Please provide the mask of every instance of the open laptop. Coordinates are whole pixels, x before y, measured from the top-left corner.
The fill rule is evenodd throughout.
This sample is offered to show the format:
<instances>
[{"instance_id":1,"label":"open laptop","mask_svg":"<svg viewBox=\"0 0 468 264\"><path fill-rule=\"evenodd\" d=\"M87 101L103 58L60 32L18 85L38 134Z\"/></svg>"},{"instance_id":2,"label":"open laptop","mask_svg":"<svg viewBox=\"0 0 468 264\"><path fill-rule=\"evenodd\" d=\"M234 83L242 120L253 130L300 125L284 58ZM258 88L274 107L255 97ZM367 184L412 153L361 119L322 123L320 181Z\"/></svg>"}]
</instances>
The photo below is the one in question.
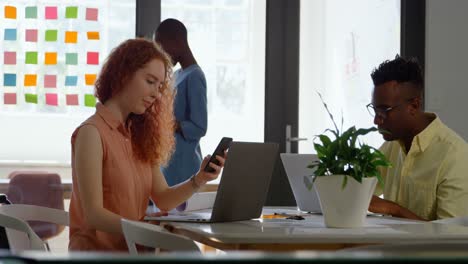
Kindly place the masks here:
<instances>
[{"instance_id":1,"label":"open laptop","mask_svg":"<svg viewBox=\"0 0 468 264\"><path fill-rule=\"evenodd\" d=\"M317 212L321 213L320 203L314 187L310 191L306 186L304 182L304 176L309 175L313 175L314 170L307 168L312 162L312 161L317 160L317 156L314 154L303 154L281 153L280 156L284 167L298 207L299 211L310 212Z\"/></svg>"},{"instance_id":2,"label":"open laptop","mask_svg":"<svg viewBox=\"0 0 468 264\"><path fill-rule=\"evenodd\" d=\"M232 142L230 146L213 207L210 212L182 212L159 217L146 217L144 220L192 222L204 222L208 223L247 220L260 217L267 195L272 175L278 155L278 144L270 143Z\"/></svg>"}]
</instances>

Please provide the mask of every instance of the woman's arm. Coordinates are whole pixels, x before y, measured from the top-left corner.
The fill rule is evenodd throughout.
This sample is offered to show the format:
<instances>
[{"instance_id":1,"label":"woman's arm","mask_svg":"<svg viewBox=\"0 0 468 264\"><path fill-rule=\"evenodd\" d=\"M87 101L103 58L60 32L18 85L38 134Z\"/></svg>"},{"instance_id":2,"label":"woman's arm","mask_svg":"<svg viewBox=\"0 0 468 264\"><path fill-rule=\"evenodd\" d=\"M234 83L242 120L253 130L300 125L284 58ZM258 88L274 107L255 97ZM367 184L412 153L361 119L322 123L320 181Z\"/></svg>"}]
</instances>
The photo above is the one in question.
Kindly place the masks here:
<instances>
[{"instance_id":1,"label":"woman's arm","mask_svg":"<svg viewBox=\"0 0 468 264\"><path fill-rule=\"evenodd\" d=\"M203 169L209 160L210 156L204 158L199 171L193 178L172 187L168 186L163 174L161 172L159 166L154 166L153 172L152 198L158 208L164 211L169 211L182 203L192 196L199 188L208 182L217 178L223 166L226 158L219 156L216 157L220 164L219 166L211 162L210 165L215 171L211 173L203 171Z\"/></svg>"},{"instance_id":2,"label":"woman's arm","mask_svg":"<svg viewBox=\"0 0 468 264\"><path fill-rule=\"evenodd\" d=\"M109 211L103 207L102 171L103 152L101 139L97 129L93 126L89 125L85 125L79 129L75 143L75 171L80 195L80 199L84 216L89 226L98 230L111 233L122 233L120 220L120 216Z\"/></svg>"}]
</instances>

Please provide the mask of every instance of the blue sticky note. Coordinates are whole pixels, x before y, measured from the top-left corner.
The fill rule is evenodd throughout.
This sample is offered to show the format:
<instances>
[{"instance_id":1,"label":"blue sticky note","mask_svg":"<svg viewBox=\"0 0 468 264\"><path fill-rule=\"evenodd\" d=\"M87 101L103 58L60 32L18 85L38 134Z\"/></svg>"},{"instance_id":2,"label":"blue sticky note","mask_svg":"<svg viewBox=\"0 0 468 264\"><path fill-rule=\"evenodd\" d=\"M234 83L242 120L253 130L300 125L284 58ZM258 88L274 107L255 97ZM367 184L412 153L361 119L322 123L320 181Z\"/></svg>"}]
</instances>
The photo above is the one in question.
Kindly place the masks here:
<instances>
[{"instance_id":1,"label":"blue sticky note","mask_svg":"<svg viewBox=\"0 0 468 264\"><path fill-rule=\"evenodd\" d=\"M5 73L4 76L4 86L16 86L16 74L11 74Z\"/></svg>"},{"instance_id":2,"label":"blue sticky note","mask_svg":"<svg viewBox=\"0 0 468 264\"><path fill-rule=\"evenodd\" d=\"M13 41L17 40L17 29L11 29L7 28L6 30L5 28L4 35L4 40L13 40Z\"/></svg>"},{"instance_id":3,"label":"blue sticky note","mask_svg":"<svg viewBox=\"0 0 468 264\"><path fill-rule=\"evenodd\" d=\"M78 77L76 76L66 76L65 81L65 86L76 86L77 84Z\"/></svg>"}]
</instances>

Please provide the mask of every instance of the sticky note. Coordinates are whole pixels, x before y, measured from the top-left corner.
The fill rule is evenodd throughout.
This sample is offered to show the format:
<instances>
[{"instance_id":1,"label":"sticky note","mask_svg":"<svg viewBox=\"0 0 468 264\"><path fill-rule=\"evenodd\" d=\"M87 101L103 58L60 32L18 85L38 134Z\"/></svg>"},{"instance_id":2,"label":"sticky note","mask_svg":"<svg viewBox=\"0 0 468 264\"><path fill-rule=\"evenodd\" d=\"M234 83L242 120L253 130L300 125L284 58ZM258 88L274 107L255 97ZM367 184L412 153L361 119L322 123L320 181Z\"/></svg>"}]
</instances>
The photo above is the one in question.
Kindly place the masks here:
<instances>
[{"instance_id":1,"label":"sticky note","mask_svg":"<svg viewBox=\"0 0 468 264\"><path fill-rule=\"evenodd\" d=\"M86 20L95 21L99 20L98 19L98 9L96 8L86 8Z\"/></svg>"},{"instance_id":2,"label":"sticky note","mask_svg":"<svg viewBox=\"0 0 468 264\"><path fill-rule=\"evenodd\" d=\"M57 7L53 6L48 6L46 7L45 8L45 18L48 19L57 19Z\"/></svg>"},{"instance_id":3,"label":"sticky note","mask_svg":"<svg viewBox=\"0 0 468 264\"><path fill-rule=\"evenodd\" d=\"M77 105L79 104L78 99L78 95L76 94L67 94L66 97L66 105Z\"/></svg>"},{"instance_id":4,"label":"sticky note","mask_svg":"<svg viewBox=\"0 0 468 264\"><path fill-rule=\"evenodd\" d=\"M94 95L90 94L85 94L85 106L91 107L95 107L96 103L96 97L95 99Z\"/></svg>"},{"instance_id":5,"label":"sticky note","mask_svg":"<svg viewBox=\"0 0 468 264\"><path fill-rule=\"evenodd\" d=\"M65 79L65 86L75 86L77 85L78 77L76 76L66 76Z\"/></svg>"},{"instance_id":6,"label":"sticky note","mask_svg":"<svg viewBox=\"0 0 468 264\"><path fill-rule=\"evenodd\" d=\"M25 74L24 77L24 86L36 86L37 84L37 75L35 74Z\"/></svg>"},{"instance_id":7,"label":"sticky note","mask_svg":"<svg viewBox=\"0 0 468 264\"><path fill-rule=\"evenodd\" d=\"M53 65L57 64L57 53L55 52L45 52L45 65Z\"/></svg>"},{"instance_id":8,"label":"sticky note","mask_svg":"<svg viewBox=\"0 0 468 264\"><path fill-rule=\"evenodd\" d=\"M58 95L55 93L47 93L45 94L46 98L46 104L48 105L57 106L58 104Z\"/></svg>"},{"instance_id":9,"label":"sticky note","mask_svg":"<svg viewBox=\"0 0 468 264\"><path fill-rule=\"evenodd\" d=\"M4 40L8 40L15 41L17 38L17 31L16 29L6 28L4 31Z\"/></svg>"},{"instance_id":10,"label":"sticky note","mask_svg":"<svg viewBox=\"0 0 468 264\"><path fill-rule=\"evenodd\" d=\"M4 55L4 64L7 65L16 65L16 52L6 52L5 50Z\"/></svg>"},{"instance_id":11,"label":"sticky note","mask_svg":"<svg viewBox=\"0 0 468 264\"><path fill-rule=\"evenodd\" d=\"M85 84L88 85L94 85L94 84L96 80L96 74L85 74Z\"/></svg>"},{"instance_id":12,"label":"sticky note","mask_svg":"<svg viewBox=\"0 0 468 264\"><path fill-rule=\"evenodd\" d=\"M56 30L46 30L45 33L45 41L47 41L52 42L57 41L57 35L58 31Z\"/></svg>"},{"instance_id":13,"label":"sticky note","mask_svg":"<svg viewBox=\"0 0 468 264\"><path fill-rule=\"evenodd\" d=\"M87 52L87 64L92 65L98 65L99 63L99 53L97 52Z\"/></svg>"},{"instance_id":14,"label":"sticky note","mask_svg":"<svg viewBox=\"0 0 468 264\"><path fill-rule=\"evenodd\" d=\"M17 103L16 97L16 93L4 93L4 104L8 104L13 105Z\"/></svg>"},{"instance_id":15,"label":"sticky note","mask_svg":"<svg viewBox=\"0 0 468 264\"><path fill-rule=\"evenodd\" d=\"M78 16L78 7L76 6L68 6L67 8L66 6L66 11L65 16L67 19L71 19L79 17Z\"/></svg>"},{"instance_id":16,"label":"sticky note","mask_svg":"<svg viewBox=\"0 0 468 264\"><path fill-rule=\"evenodd\" d=\"M26 52L25 59L25 63L28 64L37 64L38 62L38 52L30 51L28 52Z\"/></svg>"},{"instance_id":17,"label":"sticky note","mask_svg":"<svg viewBox=\"0 0 468 264\"><path fill-rule=\"evenodd\" d=\"M25 38L26 42L37 42L37 38L38 32L36 29L26 29L25 32Z\"/></svg>"},{"instance_id":18,"label":"sticky note","mask_svg":"<svg viewBox=\"0 0 468 264\"><path fill-rule=\"evenodd\" d=\"M78 33L79 32L73 31L66 31L65 34L65 43L77 43Z\"/></svg>"},{"instance_id":19,"label":"sticky note","mask_svg":"<svg viewBox=\"0 0 468 264\"><path fill-rule=\"evenodd\" d=\"M5 73L4 76L4 86L12 86L12 87L16 86L16 74Z\"/></svg>"},{"instance_id":20,"label":"sticky note","mask_svg":"<svg viewBox=\"0 0 468 264\"><path fill-rule=\"evenodd\" d=\"M87 31L87 36L88 40L99 40L100 38L100 34L99 32L89 31L88 33Z\"/></svg>"},{"instance_id":21,"label":"sticky note","mask_svg":"<svg viewBox=\"0 0 468 264\"><path fill-rule=\"evenodd\" d=\"M38 102L38 98L37 94L27 94L29 93L25 94L25 101L28 103L32 103L37 104Z\"/></svg>"},{"instance_id":22,"label":"sticky note","mask_svg":"<svg viewBox=\"0 0 468 264\"><path fill-rule=\"evenodd\" d=\"M30 6L25 8L25 18L30 19L37 18L37 7L35 6Z\"/></svg>"},{"instance_id":23,"label":"sticky note","mask_svg":"<svg viewBox=\"0 0 468 264\"><path fill-rule=\"evenodd\" d=\"M68 65L77 65L78 63L78 54L76 53L66 53L65 56L65 63Z\"/></svg>"},{"instance_id":24,"label":"sticky note","mask_svg":"<svg viewBox=\"0 0 468 264\"><path fill-rule=\"evenodd\" d=\"M56 88L56 85L57 79L56 75L44 75L44 87L47 88Z\"/></svg>"},{"instance_id":25,"label":"sticky note","mask_svg":"<svg viewBox=\"0 0 468 264\"><path fill-rule=\"evenodd\" d=\"M12 6L5 6L4 8L4 12L5 18L12 19L16 19L17 13L16 7Z\"/></svg>"}]
</instances>

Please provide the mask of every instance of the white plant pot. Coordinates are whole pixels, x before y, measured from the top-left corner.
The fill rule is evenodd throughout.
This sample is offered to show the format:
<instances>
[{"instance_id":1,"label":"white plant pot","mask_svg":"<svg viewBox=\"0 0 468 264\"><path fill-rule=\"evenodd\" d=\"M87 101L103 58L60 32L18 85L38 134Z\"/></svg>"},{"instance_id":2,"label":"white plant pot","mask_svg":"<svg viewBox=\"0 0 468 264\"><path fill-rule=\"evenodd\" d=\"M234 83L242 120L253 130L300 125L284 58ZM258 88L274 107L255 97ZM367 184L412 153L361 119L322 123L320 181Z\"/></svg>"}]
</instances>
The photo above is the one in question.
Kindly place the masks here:
<instances>
[{"instance_id":1,"label":"white plant pot","mask_svg":"<svg viewBox=\"0 0 468 264\"><path fill-rule=\"evenodd\" d=\"M318 194L326 227L343 228L348 228L361 227L364 225L367 212L377 181L376 177L367 178L363 178L362 183L357 182L355 179L349 176L339 175L333 175L329 176L323 176L317 177L314 183L314 187ZM343 177L348 177L346 186L342 188Z\"/></svg>"}]
</instances>

